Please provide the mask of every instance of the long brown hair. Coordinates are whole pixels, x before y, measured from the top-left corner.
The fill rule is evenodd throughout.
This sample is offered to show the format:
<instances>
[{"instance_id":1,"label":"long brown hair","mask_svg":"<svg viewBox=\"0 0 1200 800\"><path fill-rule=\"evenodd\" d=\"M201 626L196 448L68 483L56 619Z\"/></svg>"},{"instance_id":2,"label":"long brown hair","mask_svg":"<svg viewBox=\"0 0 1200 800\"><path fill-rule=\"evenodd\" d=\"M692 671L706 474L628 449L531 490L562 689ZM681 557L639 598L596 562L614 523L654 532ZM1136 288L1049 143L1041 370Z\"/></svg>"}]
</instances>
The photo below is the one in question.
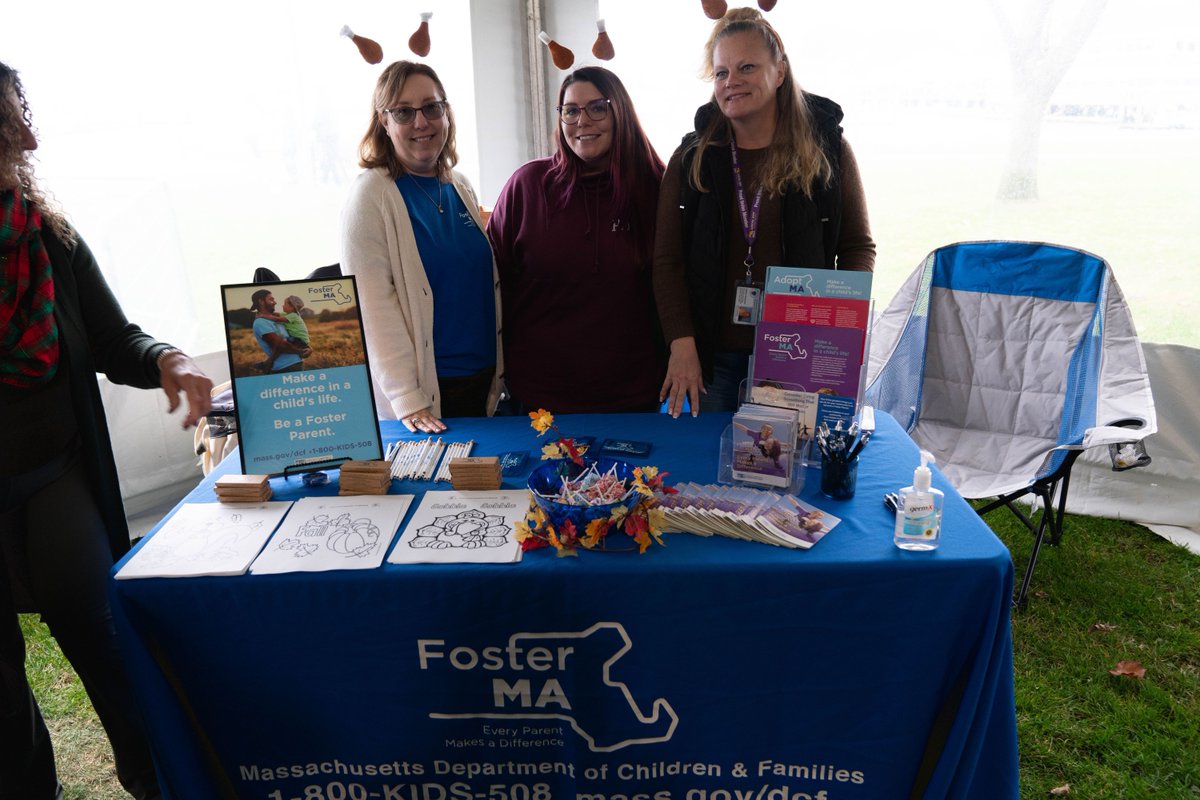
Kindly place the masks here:
<instances>
[{"instance_id":1,"label":"long brown hair","mask_svg":"<svg viewBox=\"0 0 1200 800\"><path fill-rule=\"evenodd\" d=\"M39 211L47 227L69 248L76 242L76 235L58 206L50 201L38 185L35 176L31 157L24 147L25 128L33 130L31 115L17 71L0 61L0 191L19 188L26 201ZM18 102L14 105L10 100L14 94Z\"/></svg>"},{"instance_id":2,"label":"long brown hair","mask_svg":"<svg viewBox=\"0 0 1200 800\"><path fill-rule=\"evenodd\" d=\"M759 37L768 50L775 65L784 63L784 78L776 92L777 116L775 132L759 174L766 192L772 196L781 195L789 184L794 184L811 197L814 187L830 185L833 175L832 166L815 131L813 119L805 94L793 77L791 66L778 33L757 10L750 8L736 8L728 11L715 25L705 47L705 62L701 75L710 82L714 78L713 64L715 47L721 38L740 33L751 33ZM690 175L691 183L700 191L707 191L701 180L701 161L708 144L729 141L732 134L728 118L717 110L693 146L698 152L692 160Z\"/></svg>"},{"instance_id":3,"label":"long brown hair","mask_svg":"<svg viewBox=\"0 0 1200 800\"><path fill-rule=\"evenodd\" d=\"M602 67L590 66L575 70L565 78L558 93L558 106L562 105L567 88L574 83L585 82L593 84L603 97L608 98L612 121L612 139L608 170L612 188L614 214L631 225L635 235L639 257L648 263L653 247L658 189L665 168L640 124L630 96L617 75ZM546 176L547 188L557 201L565 205L583 172L583 162L572 150L563 131L563 126L556 122L557 148L551 160L551 167Z\"/></svg>"},{"instance_id":4,"label":"long brown hair","mask_svg":"<svg viewBox=\"0 0 1200 800\"><path fill-rule=\"evenodd\" d=\"M456 137L456 127L453 110L447 99L445 88L434 70L427 65L403 60L392 63L381 73L373 93L370 122L359 146L359 165L366 169L384 167L393 179L408 172L397 156L381 119L386 110L401 93L408 78L414 75L425 75L433 81L442 101L446 101L447 139L436 162L437 177L442 181L450 181L452 168L457 164Z\"/></svg>"}]
</instances>

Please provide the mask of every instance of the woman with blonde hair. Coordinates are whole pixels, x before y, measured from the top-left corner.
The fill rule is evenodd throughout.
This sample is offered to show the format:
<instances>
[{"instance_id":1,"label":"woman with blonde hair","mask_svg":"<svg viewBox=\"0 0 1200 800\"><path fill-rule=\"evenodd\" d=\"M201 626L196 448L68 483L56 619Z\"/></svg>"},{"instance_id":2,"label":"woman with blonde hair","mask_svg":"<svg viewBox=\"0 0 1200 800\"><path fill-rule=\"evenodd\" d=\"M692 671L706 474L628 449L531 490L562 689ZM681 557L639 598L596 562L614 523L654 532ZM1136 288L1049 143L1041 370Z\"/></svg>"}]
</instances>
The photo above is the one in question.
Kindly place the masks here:
<instances>
[{"instance_id":1,"label":"woman with blonde hair","mask_svg":"<svg viewBox=\"0 0 1200 800\"><path fill-rule=\"evenodd\" d=\"M402 420L410 431L433 433L447 429L442 417L491 415L498 401L501 372L498 279L475 193L465 176L456 171L455 122L443 85L432 67L401 60L388 66L379 77L373 94L368 128L359 146L361 173L354 183L342 216L341 265L344 272L356 276L378 414L383 418Z\"/></svg>"},{"instance_id":2,"label":"woman with blonde hair","mask_svg":"<svg viewBox=\"0 0 1200 800\"><path fill-rule=\"evenodd\" d=\"M738 7L716 22L705 49L705 77L713 83L713 97L695 115L695 131L686 135L669 162L660 192L654 261L654 289L663 332L670 349L667 373L659 394L677 417L689 401L693 415L700 410L732 410L739 404L739 385L746 376L756 320L752 312L763 285L767 266L778 265L871 271L875 257L862 184L854 154L841 134L842 109L832 101L803 91L795 80L780 35L757 10Z\"/></svg>"}]
</instances>

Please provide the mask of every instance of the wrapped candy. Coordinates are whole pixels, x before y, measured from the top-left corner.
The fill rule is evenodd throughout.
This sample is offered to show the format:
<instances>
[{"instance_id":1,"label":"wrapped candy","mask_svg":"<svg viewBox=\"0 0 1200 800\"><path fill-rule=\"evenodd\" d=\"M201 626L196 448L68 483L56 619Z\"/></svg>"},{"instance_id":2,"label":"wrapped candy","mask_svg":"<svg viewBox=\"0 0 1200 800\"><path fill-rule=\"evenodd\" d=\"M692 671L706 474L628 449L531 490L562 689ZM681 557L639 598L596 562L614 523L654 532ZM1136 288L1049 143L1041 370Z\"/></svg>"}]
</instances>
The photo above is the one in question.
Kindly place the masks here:
<instances>
[{"instance_id":1,"label":"wrapped candy","mask_svg":"<svg viewBox=\"0 0 1200 800\"><path fill-rule=\"evenodd\" d=\"M358 49L361 55L368 64L377 64L381 62L383 58L383 51L381 47L378 43L371 39L354 34L348 25L341 29L340 35L351 39Z\"/></svg>"},{"instance_id":2,"label":"wrapped candy","mask_svg":"<svg viewBox=\"0 0 1200 800\"><path fill-rule=\"evenodd\" d=\"M615 51L611 41L606 31L604 19L598 19L596 22L598 29L598 34L595 42L592 48L592 54L597 58L603 60L611 60L615 55Z\"/></svg>"},{"instance_id":3,"label":"wrapped candy","mask_svg":"<svg viewBox=\"0 0 1200 800\"><path fill-rule=\"evenodd\" d=\"M712 20L721 19L725 14L727 10L727 5L726 0L702 0L702 5L705 15Z\"/></svg>"},{"instance_id":4,"label":"wrapped candy","mask_svg":"<svg viewBox=\"0 0 1200 800\"><path fill-rule=\"evenodd\" d=\"M574 64L574 55L571 50L555 42L544 30L538 34L538 39L549 48L553 62L558 69L563 70L569 69Z\"/></svg>"},{"instance_id":5,"label":"wrapped candy","mask_svg":"<svg viewBox=\"0 0 1200 800\"><path fill-rule=\"evenodd\" d=\"M408 41L409 49L418 56L423 57L428 55L431 47L428 21L432 16L434 12L420 12L421 21L419 27L410 37Z\"/></svg>"}]
</instances>

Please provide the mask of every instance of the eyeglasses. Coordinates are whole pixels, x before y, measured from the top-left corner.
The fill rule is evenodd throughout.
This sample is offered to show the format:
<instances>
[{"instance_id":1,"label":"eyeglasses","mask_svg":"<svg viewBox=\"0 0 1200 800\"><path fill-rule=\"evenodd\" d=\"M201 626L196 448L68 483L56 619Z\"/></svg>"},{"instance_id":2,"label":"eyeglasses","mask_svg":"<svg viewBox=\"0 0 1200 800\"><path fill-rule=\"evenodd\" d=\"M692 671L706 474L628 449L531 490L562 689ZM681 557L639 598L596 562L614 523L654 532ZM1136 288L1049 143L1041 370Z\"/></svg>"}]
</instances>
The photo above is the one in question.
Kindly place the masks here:
<instances>
[{"instance_id":1,"label":"eyeglasses","mask_svg":"<svg viewBox=\"0 0 1200 800\"><path fill-rule=\"evenodd\" d=\"M445 114L447 103L443 101L434 101L419 107L404 106L385 109L385 112L389 114L396 124L409 124L414 121L416 113L420 111L426 120L435 120L441 118Z\"/></svg>"},{"instance_id":2,"label":"eyeglasses","mask_svg":"<svg viewBox=\"0 0 1200 800\"><path fill-rule=\"evenodd\" d=\"M590 101L583 106L575 105L561 105L556 108L563 122L570 124L577 124L580 119L581 114L585 109L589 119L595 122L601 121L607 118L609 114L610 102L606 97Z\"/></svg>"}]
</instances>

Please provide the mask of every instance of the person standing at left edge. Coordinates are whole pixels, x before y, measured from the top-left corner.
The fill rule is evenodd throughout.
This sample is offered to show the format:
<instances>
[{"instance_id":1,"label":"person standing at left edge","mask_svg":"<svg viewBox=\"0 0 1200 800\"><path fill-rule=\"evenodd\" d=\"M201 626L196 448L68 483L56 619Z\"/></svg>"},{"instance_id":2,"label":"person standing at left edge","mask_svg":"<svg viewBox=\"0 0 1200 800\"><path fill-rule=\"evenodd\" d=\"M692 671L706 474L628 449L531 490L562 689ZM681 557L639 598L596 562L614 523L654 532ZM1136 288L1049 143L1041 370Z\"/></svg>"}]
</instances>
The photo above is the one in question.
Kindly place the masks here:
<instances>
[{"instance_id":1,"label":"person standing at left edge","mask_svg":"<svg viewBox=\"0 0 1200 800\"><path fill-rule=\"evenodd\" d=\"M112 382L146 389L162 387L174 412L186 395L185 429L210 410L212 383L184 353L151 337L126 319L87 245L37 187L28 152L38 147L18 73L0 62L0 416L5 422L0 428L0 799L49 800L61 796L49 734L24 672L25 644L17 615L31 601L80 678L111 742L118 779L131 796L142 799L161 797L151 754L116 645L107 591L110 567L131 545L96 375L103 371ZM16 590L19 575L30 597Z\"/></svg>"},{"instance_id":2,"label":"person standing at left edge","mask_svg":"<svg viewBox=\"0 0 1200 800\"><path fill-rule=\"evenodd\" d=\"M476 196L467 179L453 168L457 162L454 114L435 70L424 64L398 60L383 71L374 89L369 125L359 147L361 173L355 181L342 215L341 264L344 273L356 275L377 410L382 419L401 419L410 432L436 433L447 429L441 418L491 415L496 409L502 372L499 327L499 282Z\"/></svg>"}]
</instances>

